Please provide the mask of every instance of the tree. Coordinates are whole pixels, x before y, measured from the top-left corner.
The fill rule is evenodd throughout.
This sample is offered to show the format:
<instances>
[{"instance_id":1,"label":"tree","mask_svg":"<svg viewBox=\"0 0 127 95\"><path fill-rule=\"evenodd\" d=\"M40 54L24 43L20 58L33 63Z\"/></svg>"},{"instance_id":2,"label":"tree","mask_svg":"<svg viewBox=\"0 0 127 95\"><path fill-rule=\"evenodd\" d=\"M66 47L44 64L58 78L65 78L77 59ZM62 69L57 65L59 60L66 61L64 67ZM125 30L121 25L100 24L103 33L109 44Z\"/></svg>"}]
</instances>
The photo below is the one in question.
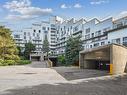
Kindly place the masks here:
<instances>
[{"instance_id":1,"label":"tree","mask_svg":"<svg viewBox=\"0 0 127 95\"><path fill-rule=\"evenodd\" d=\"M18 51L16 47L15 43L11 35L11 33L10 29L5 28L4 26L0 26L0 59L7 60L15 60L19 59L18 55Z\"/></svg>"},{"instance_id":2,"label":"tree","mask_svg":"<svg viewBox=\"0 0 127 95\"><path fill-rule=\"evenodd\" d=\"M33 50L34 52L36 48L35 45L30 42L29 42L25 44L25 48L24 53L25 58L28 59L30 58L30 55Z\"/></svg>"},{"instance_id":3,"label":"tree","mask_svg":"<svg viewBox=\"0 0 127 95\"><path fill-rule=\"evenodd\" d=\"M65 56L63 55L59 55L58 58L58 63L64 65L66 63L65 60Z\"/></svg>"},{"instance_id":4,"label":"tree","mask_svg":"<svg viewBox=\"0 0 127 95\"><path fill-rule=\"evenodd\" d=\"M22 51L20 46L17 46L18 51L18 55L21 56L23 55Z\"/></svg>"},{"instance_id":5,"label":"tree","mask_svg":"<svg viewBox=\"0 0 127 95\"><path fill-rule=\"evenodd\" d=\"M43 52L47 54L48 57L49 49L49 43L47 37L48 36L46 36L43 42Z\"/></svg>"},{"instance_id":6,"label":"tree","mask_svg":"<svg viewBox=\"0 0 127 95\"><path fill-rule=\"evenodd\" d=\"M66 64L73 65L73 64L77 64L79 60L79 53L82 49L83 50L82 42L80 38L82 37L80 36L76 37L71 37L68 39L65 51L65 54Z\"/></svg>"}]
</instances>

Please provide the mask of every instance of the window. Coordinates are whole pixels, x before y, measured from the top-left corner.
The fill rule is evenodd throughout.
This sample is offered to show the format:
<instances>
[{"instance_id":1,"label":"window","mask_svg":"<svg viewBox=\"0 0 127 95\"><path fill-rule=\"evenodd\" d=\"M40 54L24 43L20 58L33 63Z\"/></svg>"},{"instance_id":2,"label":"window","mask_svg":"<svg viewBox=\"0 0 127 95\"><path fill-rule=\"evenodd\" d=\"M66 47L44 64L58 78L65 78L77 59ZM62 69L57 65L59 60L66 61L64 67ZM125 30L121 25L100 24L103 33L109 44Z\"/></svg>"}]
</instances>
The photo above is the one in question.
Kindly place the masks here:
<instances>
[{"instance_id":1,"label":"window","mask_svg":"<svg viewBox=\"0 0 127 95\"><path fill-rule=\"evenodd\" d=\"M66 29L65 25L64 27L64 31Z\"/></svg>"},{"instance_id":2,"label":"window","mask_svg":"<svg viewBox=\"0 0 127 95\"><path fill-rule=\"evenodd\" d=\"M90 39L90 34L86 35L85 34L85 39Z\"/></svg>"},{"instance_id":3,"label":"window","mask_svg":"<svg viewBox=\"0 0 127 95\"><path fill-rule=\"evenodd\" d=\"M14 35L14 38L20 38L20 35Z\"/></svg>"},{"instance_id":4,"label":"window","mask_svg":"<svg viewBox=\"0 0 127 95\"><path fill-rule=\"evenodd\" d=\"M117 24L117 28L119 28L123 26L123 25L122 21L121 23Z\"/></svg>"},{"instance_id":5,"label":"window","mask_svg":"<svg viewBox=\"0 0 127 95\"><path fill-rule=\"evenodd\" d=\"M53 24L51 24L51 27L55 27L55 25Z\"/></svg>"},{"instance_id":6,"label":"window","mask_svg":"<svg viewBox=\"0 0 127 95\"><path fill-rule=\"evenodd\" d=\"M105 42L101 42L102 47L104 44L105 46Z\"/></svg>"},{"instance_id":7,"label":"window","mask_svg":"<svg viewBox=\"0 0 127 95\"><path fill-rule=\"evenodd\" d=\"M24 36L24 39L26 39L26 36Z\"/></svg>"},{"instance_id":8,"label":"window","mask_svg":"<svg viewBox=\"0 0 127 95\"><path fill-rule=\"evenodd\" d=\"M110 27L105 28L103 29L103 33L104 33L110 30Z\"/></svg>"},{"instance_id":9,"label":"window","mask_svg":"<svg viewBox=\"0 0 127 95\"><path fill-rule=\"evenodd\" d=\"M57 34L59 34L59 31L57 31Z\"/></svg>"},{"instance_id":10,"label":"window","mask_svg":"<svg viewBox=\"0 0 127 95\"><path fill-rule=\"evenodd\" d=\"M101 30L95 32L95 36L100 36L101 34Z\"/></svg>"},{"instance_id":11,"label":"window","mask_svg":"<svg viewBox=\"0 0 127 95\"><path fill-rule=\"evenodd\" d=\"M24 32L24 35L26 35L26 32Z\"/></svg>"},{"instance_id":12,"label":"window","mask_svg":"<svg viewBox=\"0 0 127 95\"><path fill-rule=\"evenodd\" d=\"M94 37L94 33L92 33L92 39Z\"/></svg>"},{"instance_id":13,"label":"window","mask_svg":"<svg viewBox=\"0 0 127 95\"><path fill-rule=\"evenodd\" d=\"M98 47L99 45L99 43L95 43L94 46L94 47Z\"/></svg>"},{"instance_id":14,"label":"window","mask_svg":"<svg viewBox=\"0 0 127 95\"><path fill-rule=\"evenodd\" d=\"M69 32L69 27L68 30Z\"/></svg>"},{"instance_id":15,"label":"window","mask_svg":"<svg viewBox=\"0 0 127 95\"><path fill-rule=\"evenodd\" d=\"M78 27L77 25L74 29L74 31L78 31Z\"/></svg>"},{"instance_id":16,"label":"window","mask_svg":"<svg viewBox=\"0 0 127 95\"><path fill-rule=\"evenodd\" d=\"M49 27L46 29L49 30Z\"/></svg>"},{"instance_id":17,"label":"window","mask_svg":"<svg viewBox=\"0 0 127 95\"><path fill-rule=\"evenodd\" d=\"M92 45L90 45L90 48L92 48Z\"/></svg>"},{"instance_id":18,"label":"window","mask_svg":"<svg viewBox=\"0 0 127 95\"><path fill-rule=\"evenodd\" d=\"M123 40L123 45L127 46L127 37L124 37Z\"/></svg>"},{"instance_id":19,"label":"window","mask_svg":"<svg viewBox=\"0 0 127 95\"><path fill-rule=\"evenodd\" d=\"M90 28L87 28L86 30L86 34L90 33Z\"/></svg>"},{"instance_id":20,"label":"window","mask_svg":"<svg viewBox=\"0 0 127 95\"><path fill-rule=\"evenodd\" d=\"M49 31L44 31L45 34L49 33L47 32Z\"/></svg>"},{"instance_id":21,"label":"window","mask_svg":"<svg viewBox=\"0 0 127 95\"><path fill-rule=\"evenodd\" d=\"M116 38L118 39L114 39L113 38L112 43L120 44L120 38Z\"/></svg>"},{"instance_id":22,"label":"window","mask_svg":"<svg viewBox=\"0 0 127 95\"><path fill-rule=\"evenodd\" d=\"M28 36L30 36L30 32L28 32Z\"/></svg>"},{"instance_id":23,"label":"window","mask_svg":"<svg viewBox=\"0 0 127 95\"><path fill-rule=\"evenodd\" d=\"M125 19L124 24L125 25L127 25L127 19Z\"/></svg>"},{"instance_id":24,"label":"window","mask_svg":"<svg viewBox=\"0 0 127 95\"><path fill-rule=\"evenodd\" d=\"M46 27L42 27L43 30L46 30Z\"/></svg>"},{"instance_id":25,"label":"window","mask_svg":"<svg viewBox=\"0 0 127 95\"><path fill-rule=\"evenodd\" d=\"M33 31L36 32L36 30Z\"/></svg>"},{"instance_id":26,"label":"window","mask_svg":"<svg viewBox=\"0 0 127 95\"><path fill-rule=\"evenodd\" d=\"M51 33L55 33L55 31L51 31Z\"/></svg>"},{"instance_id":27,"label":"window","mask_svg":"<svg viewBox=\"0 0 127 95\"><path fill-rule=\"evenodd\" d=\"M72 30L72 25L71 28Z\"/></svg>"}]
</instances>

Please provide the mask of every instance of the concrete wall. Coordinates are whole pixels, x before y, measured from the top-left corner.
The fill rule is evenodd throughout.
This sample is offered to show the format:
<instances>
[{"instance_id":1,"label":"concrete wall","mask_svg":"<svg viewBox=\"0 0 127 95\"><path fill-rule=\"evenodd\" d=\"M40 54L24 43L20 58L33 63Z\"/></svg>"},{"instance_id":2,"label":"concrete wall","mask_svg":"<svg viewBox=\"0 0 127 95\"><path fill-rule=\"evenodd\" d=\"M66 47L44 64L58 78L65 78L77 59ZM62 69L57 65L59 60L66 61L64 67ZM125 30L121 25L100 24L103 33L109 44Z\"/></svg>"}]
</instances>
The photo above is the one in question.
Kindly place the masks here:
<instances>
[{"instance_id":1,"label":"concrete wall","mask_svg":"<svg viewBox=\"0 0 127 95\"><path fill-rule=\"evenodd\" d=\"M110 56L112 57L110 59L111 61L110 60L111 64L113 64L113 74L119 74L124 73L127 61L127 49L123 47L115 45L112 45L111 48L111 52L110 50L111 54Z\"/></svg>"},{"instance_id":2,"label":"concrete wall","mask_svg":"<svg viewBox=\"0 0 127 95\"><path fill-rule=\"evenodd\" d=\"M106 51L102 54L101 59L102 60L107 61L105 60L110 61L111 66L112 64L112 69L110 69L110 72L113 72L110 74L121 74L125 72L126 70L127 72L127 66L126 68L127 64L127 48L124 47L119 45L109 45L111 46L107 47L107 51L110 47L110 49L107 53ZM93 69L94 69L96 65L93 60L98 60L97 58L97 54L96 56L95 51L90 51L92 52L85 53L81 53L80 56L80 63L79 61L80 65L80 68ZM104 50L98 49L98 51L102 51Z\"/></svg>"},{"instance_id":3,"label":"concrete wall","mask_svg":"<svg viewBox=\"0 0 127 95\"><path fill-rule=\"evenodd\" d=\"M85 54L85 59L88 60L95 60L93 59L98 60L96 59L101 58L101 60L106 60L106 61L110 60L110 56L108 55L110 55L108 51L102 51L104 52L99 51L97 52L93 52Z\"/></svg>"}]
</instances>

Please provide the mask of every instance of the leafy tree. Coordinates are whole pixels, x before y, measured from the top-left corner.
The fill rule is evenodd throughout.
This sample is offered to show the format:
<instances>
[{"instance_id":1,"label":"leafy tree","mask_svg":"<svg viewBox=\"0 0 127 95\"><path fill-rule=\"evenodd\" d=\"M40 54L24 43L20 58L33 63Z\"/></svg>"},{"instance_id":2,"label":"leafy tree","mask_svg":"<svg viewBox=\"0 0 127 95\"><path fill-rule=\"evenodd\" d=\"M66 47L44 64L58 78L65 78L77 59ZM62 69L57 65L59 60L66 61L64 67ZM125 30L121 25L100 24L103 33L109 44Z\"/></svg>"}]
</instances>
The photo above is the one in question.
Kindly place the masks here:
<instances>
[{"instance_id":1,"label":"leafy tree","mask_svg":"<svg viewBox=\"0 0 127 95\"><path fill-rule=\"evenodd\" d=\"M80 36L76 37L71 37L68 39L65 51L65 54L66 64L73 65L73 64L77 64L79 60L79 53L82 49L83 50L82 42L80 38L82 37Z\"/></svg>"},{"instance_id":2,"label":"leafy tree","mask_svg":"<svg viewBox=\"0 0 127 95\"><path fill-rule=\"evenodd\" d=\"M46 35L45 38L43 42L43 52L47 54L48 57L49 49L49 43Z\"/></svg>"},{"instance_id":3,"label":"leafy tree","mask_svg":"<svg viewBox=\"0 0 127 95\"><path fill-rule=\"evenodd\" d=\"M33 50L34 52L36 48L35 45L30 42L26 43L25 46L24 55L27 60L28 58L29 60L30 54Z\"/></svg>"},{"instance_id":4,"label":"leafy tree","mask_svg":"<svg viewBox=\"0 0 127 95\"><path fill-rule=\"evenodd\" d=\"M11 33L10 29L5 28L4 26L0 26L0 59L7 60L15 60L19 59L18 55L18 51L16 47L15 43L11 35Z\"/></svg>"},{"instance_id":5,"label":"leafy tree","mask_svg":"<svg viewBox=\"0 0 127 95\"><path fill-rule=\"evenodd\" d=\"M23 54L20 46L17 46L18 51L18 55L21 56L23 56Z\"/></svg>"},{"instance_id":6,"label":"leafy tree","mask_svg":"<svg viewBox=\"0 0 127 95\"><path fill-rule=\"evenodd\" d=\"M64 65L66 63L65 58L65 56L63 55L59 55L58 58L58 63Z\"/></svg>"}]
</instances>

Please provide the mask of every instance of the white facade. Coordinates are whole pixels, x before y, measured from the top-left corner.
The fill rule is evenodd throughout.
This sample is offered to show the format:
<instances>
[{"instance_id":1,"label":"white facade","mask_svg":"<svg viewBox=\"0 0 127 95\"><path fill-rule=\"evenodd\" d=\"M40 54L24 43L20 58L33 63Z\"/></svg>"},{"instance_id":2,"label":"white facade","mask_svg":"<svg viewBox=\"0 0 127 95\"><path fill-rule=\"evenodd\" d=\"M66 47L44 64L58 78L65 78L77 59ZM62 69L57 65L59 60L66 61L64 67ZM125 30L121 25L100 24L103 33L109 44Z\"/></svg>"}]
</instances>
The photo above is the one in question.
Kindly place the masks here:
<instances>
[{"instance_id":1,"label":"white facade","mask_svg":"<svg viewBox=\"0 0 127 95\"><path fill-rule=\"evenodd\" d=\"M99 21L99 20L95 18L96 19L92 19L92 20L88 22L83 25L83 31L82 40L84 40L84 48L87 49L96 47L101 46L107 44L107 33L106 32L111 29L112 29L112 18L107 19L102 21Z\"/></svg>"},{"instance_id":2,"label":"white facade","mask_svg":"<svg viewBox=\"0 0 127 95\"><path fill-rule=\"evenodd\" d=\"M42 49L43 45L43 41L45 38L45 36L47 36L50 46L50 53L55 55L64 54L65 50L66 42L70 36L76 37L79 35L81 35L81 39L83 42L84 49L88 49L97 47L102 46L106 44L112 43L116 42L120 44L125 44L126 41L127 43L127 17L122 18L114 21L112 17L104 20L99 20L96 18L93 19L88 21L84 19L76 20L73 18L69 20L64 20L61 18L57 16L53 16L55 17L50 17L49 21L47 22L44 21L39 23L34 23L31 28L23 29L23 31L19 33L21 37L20 38L21 43L26 43L30 41L34 44L36 45L36 51L34 52L43 52ZM18 33L13 33L14 35L14 39L16 39L15 36ZM120 38L120 42L119 40Z\"/></svg>"},{"instance_id":3,"label":"white facade","mask_svg":"<svg viewBox=\"0 0 127 95\"><path fill-rule=\"evenodd\" d=\"M108 42L110 43L114 43L118 44L127 45L127 17L125 17L114 21L113 24L113 30L111 30L108 34Z\"/></svg>"},{"instance_id":4,"label":"white facade","mask_svg":"<svg viewBox=\"0 0 127 95\"><path fill-rule=\"evenodd\" d=\"M14 40L15 40L17 45L22 47L23 48L25 47L25 43L31 42L36 46L36 50L32 53L40 53L44 52L42 50L43 46L43 42L46 36L47 36L50 46L48 47L50 47L50 51L54 53L55 53L56 39L56 24L57 22L61 22L62 20L62 18L56 16L52 16L54 17L51 17L49 21L43 21L39 23L36 23L32 24L32 27L23 29L22 31L18 32L19 31L15 31L12 33Z\"/></svg>"}]
</instances>

